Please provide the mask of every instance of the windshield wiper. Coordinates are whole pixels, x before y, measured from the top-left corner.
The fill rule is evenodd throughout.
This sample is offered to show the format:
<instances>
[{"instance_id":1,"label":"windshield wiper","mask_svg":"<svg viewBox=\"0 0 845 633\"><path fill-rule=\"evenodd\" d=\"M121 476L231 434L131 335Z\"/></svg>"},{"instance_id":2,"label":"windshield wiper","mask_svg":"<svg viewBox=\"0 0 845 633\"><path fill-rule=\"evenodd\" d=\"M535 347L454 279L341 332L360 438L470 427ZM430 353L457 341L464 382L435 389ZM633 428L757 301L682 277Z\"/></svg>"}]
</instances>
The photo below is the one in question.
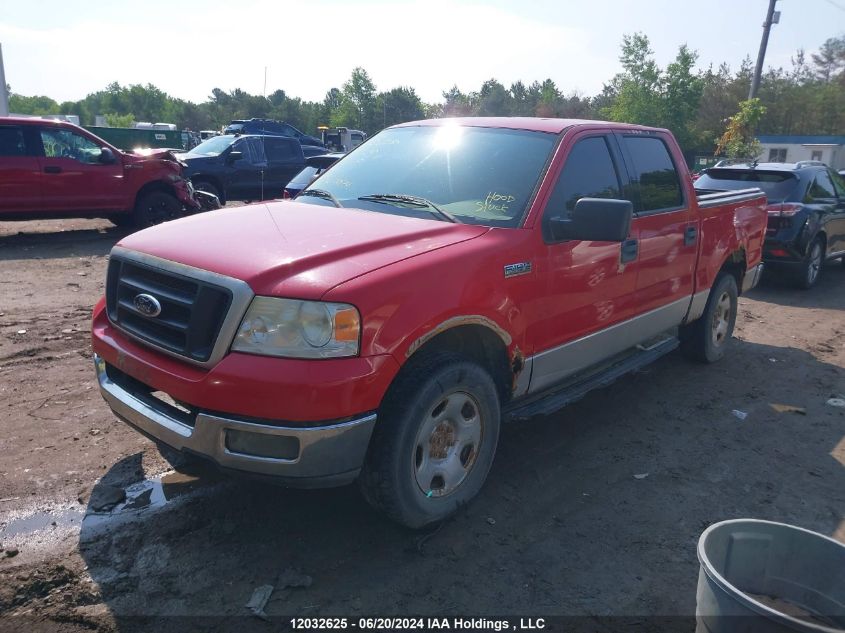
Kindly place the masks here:
<instances>
[{"instance_id":1,"label":"windshield wiper","mask_svg":"<svg viewBox=\"0 0 845 633\"><path fill-rule=\"evenodd\" d=\"M319 198L327 200L331 202L337 207L344 207L330 192L320 189L305 189L299 193L297 197L306 196L310 196Z\"/></svg>"},{"instance_id":2,"label":"windshield wiper","mask_svg":"<svg viewBox=\"0 0 845 633\"><path fill-rule=\"evenodd\" d=\"M438 206L438 205L425 198L417 196L405 194L373 194L359 197L358 200L370 201L387 204L404 204L429 210L432 214L446 221L454 223L462 223L454 215Z\"/></svg>"}]
</instances>

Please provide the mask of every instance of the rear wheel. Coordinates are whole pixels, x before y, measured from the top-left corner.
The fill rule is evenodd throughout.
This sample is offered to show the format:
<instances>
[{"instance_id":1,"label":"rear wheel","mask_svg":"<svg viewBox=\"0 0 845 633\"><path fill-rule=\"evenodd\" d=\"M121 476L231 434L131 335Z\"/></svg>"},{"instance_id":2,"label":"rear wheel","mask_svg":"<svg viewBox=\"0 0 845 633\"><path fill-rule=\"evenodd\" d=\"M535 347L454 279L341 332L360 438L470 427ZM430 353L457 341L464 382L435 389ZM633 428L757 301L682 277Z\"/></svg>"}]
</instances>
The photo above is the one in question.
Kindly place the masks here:
<instances>
[{"instance_id":1,"label":"rear wheel","mask_svg":"<svg viewBox=\"0 0 845 633\"><path fill-rule=\"evenodd\" d=\"M411 528L418 528L446 518L472 499L481 488L491 467L498 439L500 420L500 409L496 387L488 372L476 364L452 353L435 352L417 360L399 378L386 397L382 407L359 483L365 497L369 503L392 519Z\"/></svg>"},{"instance_id":2,"label":"rear wheel","mask_svg":"<svg viewBox=\"0 0 845 633\"><path fill-rule=\"evenodd\" d=\"M138 202L135 211L134 223L138 228L143 228L155 225L180 217L183 213L183 207L180 201L170 194L160 191L154 191L143 196Z\"/></svg>"},{"instance_id":3,"label":"rear wheel","mask_svg":"<svg viewBox=\"0 0 845 633\"><path fill-rule=\"evenodd\" d=\"M809 289L816 285L821 274L824 261L824 239L821 237L816 237L807 249L807 253L799 269L798 276L796 280L798 287L805 289Z\"/></svg>"},{"instance_id":4,"label":"rear wheel","mask_svg":"<svg viewBox=\"0 0 845 633\"><path fill-rule=\"evenodd\" d=\"M734 329L738 307L738 294L736 278L728 273L722 273L717 279L709 295L703 315L697 320L690 324L682 326L680 330L681 350L688 357L702 362L711 363L721 359L730 340Z\"/></svg>"}]
</instances>

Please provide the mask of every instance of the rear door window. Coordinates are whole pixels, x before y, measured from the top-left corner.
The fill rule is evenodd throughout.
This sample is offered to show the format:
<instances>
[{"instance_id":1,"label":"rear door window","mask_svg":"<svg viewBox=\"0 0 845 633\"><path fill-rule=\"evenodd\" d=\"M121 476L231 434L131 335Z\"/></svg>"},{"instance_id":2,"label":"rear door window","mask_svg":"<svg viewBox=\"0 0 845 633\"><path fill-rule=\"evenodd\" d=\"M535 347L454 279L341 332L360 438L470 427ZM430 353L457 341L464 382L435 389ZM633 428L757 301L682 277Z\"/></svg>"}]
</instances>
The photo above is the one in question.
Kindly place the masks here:
<instances>
[{"instance_id":1,"label":"rear door window","mask_svg":"<svg viewBox=\"0 0 845 633\"><path fill-rule=\"evenodd\" d=\"M633 165L633 169L629 169L629 174L632 180L631 187L636 211L643 213L663 211L676 209L684 205L684 197L678 173L665 142L657 137L623 135L621 140Z\"/></svg>"},{"instance_id":2,"label":"rear door window","mask_svg":"<svg viewBox=\"0 0 845 633\"><path fill-rule=\"evenodd\" d=\"M279 137L266 137L264 140L264 145L267 158L271 162L293 162L297 156L295 149L294 141L290 139Z\"/></svg>"},{"instance_id":3,"label":"rear door window","mask_svg":"<svg viewBox=\"0 0 845 633\"><path fill-rule=\"evenodd\" d=\"M809 198L808 202L815 200L829 200L836 197L833 184L829 176L825 170L820 170L817 174L813 182L809 188L807 196Z\"/></svg>"},{"instance_id":4,"label":"rear door window","mask_svg":"<svg viewBox=\"0 0 845 633\"><path fill-rule=\"evenodd\" d=\"M0 126L0 157L25 156L27 153L22 127L18 126Z\"/></svg>"}]
</instances>

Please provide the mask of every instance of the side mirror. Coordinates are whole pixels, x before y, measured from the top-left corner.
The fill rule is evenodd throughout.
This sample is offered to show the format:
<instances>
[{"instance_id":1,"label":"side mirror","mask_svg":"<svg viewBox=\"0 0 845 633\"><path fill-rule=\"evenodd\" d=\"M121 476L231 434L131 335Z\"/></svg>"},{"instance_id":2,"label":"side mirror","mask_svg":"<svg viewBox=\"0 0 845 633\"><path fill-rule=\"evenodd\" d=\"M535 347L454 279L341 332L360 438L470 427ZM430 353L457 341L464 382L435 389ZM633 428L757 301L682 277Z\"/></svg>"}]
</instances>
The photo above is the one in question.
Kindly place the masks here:
<instances>
[{"instance_id":1,"label":"side mirror","mask_svg":"<svg viewBox=\"0 0 845 633\"><path fill-rule=\"evenodd\" d=\"M117 161L116 157L114 153L110 148L106 147L102 147L101 152L99 158L99 162L106 165L113 164Z\"/></svg>"},{"instance_id":2,"label":"side mirror","mask_svg":"<svg viewBox=\"0 0 845 633\"><path fill-rule=\"evenodd\" d=\"M621 242L627 239L630 229L633 211L633 206L631 202L626 200L591 198L582 198L577 201L574 209L569 218L555 217L550 218L550 230L554 240L575 240Z\"/></svg>"},{"instance_id":3,"label":"side mirror","mask_svg":"<svg viewBox=\"0 0 845 633\"><path fill-rule=\"evenodd\" d=\"M235 150L229 152L226 158L226 163L233 163L243 158L243 152Z\"/></svg>"}]
</instances>

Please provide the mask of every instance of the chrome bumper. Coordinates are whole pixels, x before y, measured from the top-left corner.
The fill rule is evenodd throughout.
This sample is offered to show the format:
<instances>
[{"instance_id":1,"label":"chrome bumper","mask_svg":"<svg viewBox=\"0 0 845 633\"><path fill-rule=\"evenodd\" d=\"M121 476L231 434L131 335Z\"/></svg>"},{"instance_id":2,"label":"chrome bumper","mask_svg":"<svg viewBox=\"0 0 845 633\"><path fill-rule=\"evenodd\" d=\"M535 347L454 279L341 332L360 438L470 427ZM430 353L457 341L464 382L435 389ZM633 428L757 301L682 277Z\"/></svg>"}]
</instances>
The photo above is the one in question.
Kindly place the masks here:
<instances>
[{"instance_id":1,"label":"chrome bumper","mask_svg":"<svg viewBox=\"0 0 845 633\"><path fill-rule=\"evenodd\" d=\"M741 293L743 294L754 288L759 282L763 272L764 267L764 263L760 263L751 270L746 271L743 281Z\"/></svg>"},{"instance_id":2,"label":"chrome bumper","mask_svg":"<svg viewBox=\"0 0 845 633\"><path fill-rule=\"evenodd\" d=\"M305 428L274 426L203 413L196 414L193 427L169 414L164 404L159 409L153 399L147 398L143 400L108 377L106 362L97 355L93 356L101 394L116 415L144 434L175 449L192 453L208 458L224 468L284 479L284 483L306 487L341 485L355 479L361 468L376 419L375 414L336 424ZM232 450L230 440L232 431L242 438L249 437L251 442L270 444L273 438L292 438L288 445L294 447L295 456L285 458L261 456Z\"/></svg>"}]
</instances>

